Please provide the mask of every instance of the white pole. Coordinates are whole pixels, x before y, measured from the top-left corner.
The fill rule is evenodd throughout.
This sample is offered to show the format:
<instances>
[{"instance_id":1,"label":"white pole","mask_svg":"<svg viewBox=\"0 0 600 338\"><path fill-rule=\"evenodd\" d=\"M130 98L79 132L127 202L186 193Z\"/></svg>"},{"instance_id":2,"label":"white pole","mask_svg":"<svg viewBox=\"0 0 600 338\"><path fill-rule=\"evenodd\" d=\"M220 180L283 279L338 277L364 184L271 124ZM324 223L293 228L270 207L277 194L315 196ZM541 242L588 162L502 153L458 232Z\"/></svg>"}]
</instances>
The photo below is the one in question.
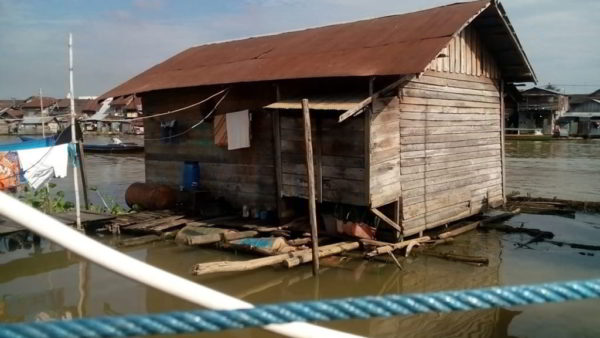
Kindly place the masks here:
<instances>
[{"instance_id":1,"label":"white pole","mask_svg":"<svg viewBox=\"0 0 600 338\"><path fill-rule=\"evenodd\" d=\"M42 126L42 135L44 139L45 137L45 127L44 114L42 90L41 87L39 91L40 103L40 110Z\"/></svg>"},{"instance_id":2,"label":"white pole","mask_svg":"<svg viewBox=\"0 0 600 338\"><path fill-rule=\"evenodd\" d=\"M0 214L78 255L86 259L121 275L174 296L210 309L216 309L227 310L253 307L252 304L222 293L155 267L104 245L67 226L39 211L0 191ZM292 337L306 338L313 337L329 337L354 338L358 336L306 323L290 323L288 324L274 324L262 327L270 331Z\"/></svg>"},{"instance_id":3,"label":"white pole","mask_svg":"<svg viewBox=\"0 0 600 338\"><path fill-rule=\"evenodd\" d=\"M69 54L69 71L70 93L71 124L71 134L72 138L71 143L77 147L75 116L74 97L73 65L72 39L72 35L73 34L69 33L69 40L68 44ZM76 224L78 230L82 230L81 219L81 214L79 192L78 174L77 169L74 165L73 168L74 190L75 193L76 207Z\"/></svg>"}]
</instances>

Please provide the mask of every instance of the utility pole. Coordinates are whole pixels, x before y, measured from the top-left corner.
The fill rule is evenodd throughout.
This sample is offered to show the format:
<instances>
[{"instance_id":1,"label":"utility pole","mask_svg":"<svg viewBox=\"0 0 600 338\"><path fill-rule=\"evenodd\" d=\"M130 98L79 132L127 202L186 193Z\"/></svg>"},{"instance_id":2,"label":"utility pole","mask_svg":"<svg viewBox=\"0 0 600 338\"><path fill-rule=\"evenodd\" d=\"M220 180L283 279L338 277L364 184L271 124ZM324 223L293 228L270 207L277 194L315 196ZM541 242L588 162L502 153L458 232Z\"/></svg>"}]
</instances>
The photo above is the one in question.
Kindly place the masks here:
<instances>
[{"instance_id":1,"label":"utility pole","mask_svg":"<svg viewBox=\"0 0 600 338\"><path fill-rule=\"evenodd\" d=\"M70 93L71 126L71 134L72 138L71 142L77 148L75 111L74 92L73 69L73 62L72 39L72 35L73 34L69 33L69 40L68 44L69 54L69 71ZM76 224L78 230L82 230L81 219L81 211L79 194L79 190L78 175L77 168L73 165L73 171L74 185L76 205Z\"/></svg>"}]
</instances>

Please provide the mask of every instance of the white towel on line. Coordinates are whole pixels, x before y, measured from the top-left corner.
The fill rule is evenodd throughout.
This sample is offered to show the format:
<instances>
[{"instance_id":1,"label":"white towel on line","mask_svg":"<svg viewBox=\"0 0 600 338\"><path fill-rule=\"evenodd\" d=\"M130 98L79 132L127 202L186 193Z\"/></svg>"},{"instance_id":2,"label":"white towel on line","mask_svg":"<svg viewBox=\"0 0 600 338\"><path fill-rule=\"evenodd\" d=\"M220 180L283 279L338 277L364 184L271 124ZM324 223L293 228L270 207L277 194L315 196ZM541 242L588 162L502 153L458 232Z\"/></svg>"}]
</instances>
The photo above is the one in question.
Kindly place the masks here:
<instances>
[{"instance_id":1,"label":"white towel on line","mask_svg":"<svg viewBox=\"0 0 600 338\"><path fill-rule=\"evenodd\" d=\"M250 127L249 110L245 110L226 114L226 119L228 150L231 150L250 147Z\"/></svg>"},{"instance_id":2,"label":"white towel on line","mask_svg":"<svg viewBox=\"0 0 600 338\"><path fill-rule=\"evenodd\" d=\"M68 144L63 144L58 146L20 150L17 151L21 168L25 171L24 175L31 187L36 189L46 182L52 177L59 178L63 178L67 176L68 158Z\"/></svg>"}]
</instances>

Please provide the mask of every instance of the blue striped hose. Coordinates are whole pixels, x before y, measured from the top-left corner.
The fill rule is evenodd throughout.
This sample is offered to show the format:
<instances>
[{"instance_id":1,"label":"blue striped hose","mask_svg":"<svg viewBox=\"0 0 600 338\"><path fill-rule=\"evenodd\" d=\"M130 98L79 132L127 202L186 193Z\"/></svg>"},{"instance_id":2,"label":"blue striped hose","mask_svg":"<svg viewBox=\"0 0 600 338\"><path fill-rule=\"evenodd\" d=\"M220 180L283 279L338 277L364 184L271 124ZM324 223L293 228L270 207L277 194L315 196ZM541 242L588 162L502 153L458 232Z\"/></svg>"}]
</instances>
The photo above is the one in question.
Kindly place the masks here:
<instances>
[{"instance_id":1,"label":"blue striped hose","mask_svg":"<svg viewBox=\"0 0 600 338\"><path fill-rule=\"evenodd\" d=\"M130 315L118 317L102 317L46 322L0 325L0 337L116 337L189 333L237 329L293 322L306 322L372 318L419 314L423 313L465 311L478 309L503 308L528 305L600 298L600 279L583 281L575 281L530 285L494 287L466 290L408 294L396 294L383 296L283 303L259 306L248 309L215 311L211 310L202 310L142 315Z\"/></svg>"}]
</instances>

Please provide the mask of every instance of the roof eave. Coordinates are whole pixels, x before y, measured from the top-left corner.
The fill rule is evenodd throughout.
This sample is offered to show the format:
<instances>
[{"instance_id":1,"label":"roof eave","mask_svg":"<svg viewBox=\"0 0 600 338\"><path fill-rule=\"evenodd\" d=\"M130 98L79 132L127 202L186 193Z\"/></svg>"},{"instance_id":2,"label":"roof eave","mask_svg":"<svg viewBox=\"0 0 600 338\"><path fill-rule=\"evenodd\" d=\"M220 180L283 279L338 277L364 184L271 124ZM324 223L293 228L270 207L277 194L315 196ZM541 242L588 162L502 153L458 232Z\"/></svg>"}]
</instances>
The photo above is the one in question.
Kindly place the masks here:
<instances>
[{"instance_id":1,"label":"roof eave","mask_svg":"<svg viewBox=\"0 0 600 338\"><path fill-rule=\"evenodd\" d=\"M529 81L512 81L515 82L532 82L537 84L538 80L534 70L527 56L524 51L520 41L517 36L515 31L506 14L506 12L503 6L500 2L496 0L492 0L493 6L497 11L499 17L507 30L510 37L512 41L519 53L520 58L523 63L527 68L528 72L527 77L523 77L523 79L529 79Z\"/></svg>"}]
</instances>

